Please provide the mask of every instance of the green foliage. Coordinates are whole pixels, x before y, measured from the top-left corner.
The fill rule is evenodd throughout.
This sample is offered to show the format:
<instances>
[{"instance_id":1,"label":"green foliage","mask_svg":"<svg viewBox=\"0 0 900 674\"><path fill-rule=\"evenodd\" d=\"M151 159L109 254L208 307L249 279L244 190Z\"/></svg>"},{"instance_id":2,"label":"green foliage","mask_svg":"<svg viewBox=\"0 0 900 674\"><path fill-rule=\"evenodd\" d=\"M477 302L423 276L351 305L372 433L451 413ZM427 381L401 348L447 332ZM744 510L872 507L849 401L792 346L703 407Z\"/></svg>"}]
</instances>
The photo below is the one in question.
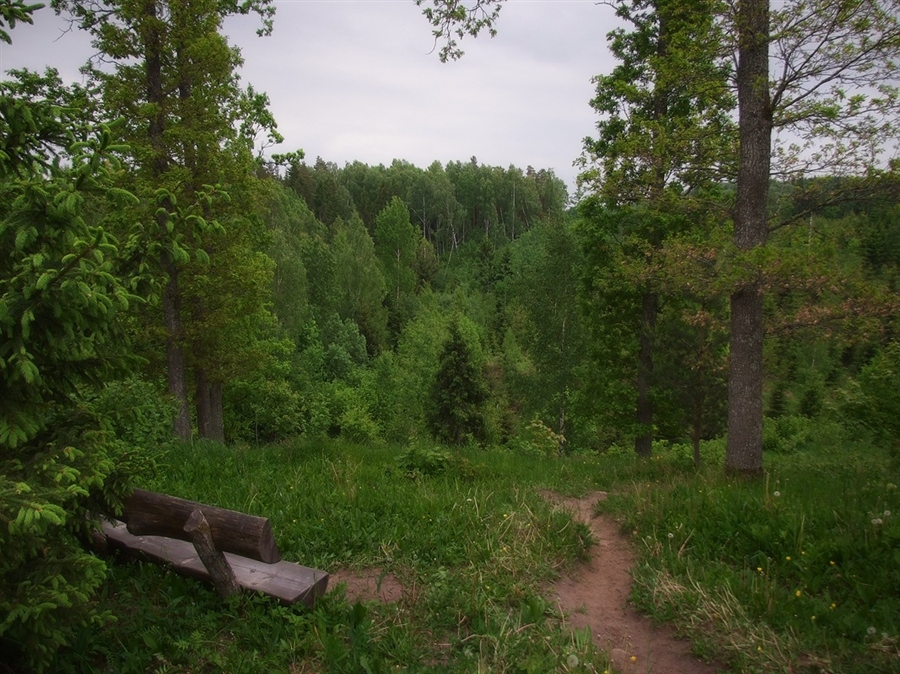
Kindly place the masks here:
<instances>
[{"instance_id":1,"label":"green foliage","mask_svg":"<svg viewBox=\"0 0 900 674\"><path fill-rule=\"evenodd\" d=\"M729 164L733 150L735 127L728 113L736 104L728 85L731 66L721 45L725 34L716 15L724 9L716 0L661 0L651 5L641 1L615 3L616 15L630 27L613 30L607 36L612 54L620 61L611 73L595 77L596 95L590 105L600 114L597 137L585 140L587 171L581 176L606 203L620 205L647 202L660 211L671 210L663 203L674 198L684 198L714 181L717 169Z\"/></svg>"},{"instance_id":2,"label":"green foliage","mask_svg":"<svg viewBox=\"0 0 900 674\"><path fill-rule=\"evenodd\" d=\"M290 356L293 347L289 340L273 341L268 344L270 350L268 365L248 375L230 382L224 393L224 418L226 437L229 441L252 442L274 442L300 434L304 429L304 400L292 384Z\"/></svg>"},{"instance_id":3,"label":"green foliage","mask_svg":"<svg viewBox=\"0 0 900 674\"><path fill-rule=\"evenodd\" d=\"M510 441L509 446L514 452L534 456L552 457L557 456L561 453L565 445L566 439L563 435L555 432L540 420L535 418L525 428L521 429L514 439Z\"/></svg>"},{"instance_id":4,"label":"green foliage","mask_svg":"<svg viewBox=\"0 0 900 674\"><path fill-rule=\"evenodd\" d=\"M427 421L433 436L440 442L459 446L469 442L485 442L487 432L484 406L488 399L488 392L482 368L472 345L473 337L463 332L463 322L459 319L450 324L450 333L441 353L437 372L432 386Z\"/></svg>"},{"instance_id":5,"label":"green foliage","mask_svg":"<svg viewBox=\"0 0 900 674\"><path fill-rule=\"evenodd\" d=\"M900 385L900 343L894 341L874 357L871 362L862 369L858 378L850 383L842 393L841 409L850 422L864 428L882 443L891 450L896 460L900 462L900 403L897 395Z\"/></svg>"},{"instance_id":6,"label":"green foliage","mask_svg":"<svg viewBox=\"0 0 900 674\"><path fill-rule=\"evenodd\" d=\"M625 526L636 531L643 557L634 594L640 606L662 619L699 624L715 614L715 632L708 638L693 634L741 671L790 671L808 661L809 653L827 660L830 672L895 672L893 649L900 626L900 613L894 599L900 589L896 552L900 533L894 514L900 499L883 455L857 447L832 429L828 441L817 440L815 451L797 451L788 459L770 458L766 480L754 483L728 482L711 470L693 477L633 483L610 506L626 518Z\"/></svg>"},{"instance_id":7,"label":"green foliage","mask_svg":"<svg viewBox=\"0 0 900 674\"><path fill-rule=\"evenodd\" d=\"M57 671L142 673L154 669L265 672L313 668L327 672L414 671L466 674L480 667L485 671L553 671L574 654L584 672L603 671L609 663L584 634L575 635L541 591L561 567L583 556L590 535L564 511L552 508L536 493L538 486L584 485L585 463L575 466L490 451L450 451L446 471L411 481L398 467L407 450L320 441L234 449L211 443L175 446L149 488L269 517L284 558L326 570L375 566L401 580L408 591L391 604L350 604L339 585L310 611L303 606L283 607L270 600L246 595L223 604L210 587L145 564L115 565L99 607L114 612L117 621L80 631L72 646L53 663ZM413 459L421 465L436 466L444 462ZM428 445L419 445L419 456L428 456Z\"/></svg>"},{"instance_id":8,"label":"green foliage","mask_svg":"<svg viewBox=\"0 0 900 674\"><path fill-rule=\"evenodd\" d=\"M126 338L120 318L137 301L118 272L119 244L92 212L134 200L131 195L111 187L110 174L118 169L110 128L101 126L87 142L75 143L64 127L59 101L37 94L53 95L61 86L51 73L40 83L27 74L20 83L4 82L0 87L0 125L17 128L13 135L0 130L8 145L0 157L0 317L0 544L4 552L0 561L0 645L11 658L39 672L47 669L56 651L71 640L73 626L105 619L90 601L105 577L105 564L81 548L100 514L116 511L136 474L151 469L152 461L131 443L155 437L159 403L138 404L119 384L102 391L104 384L127 372ZM114 430L133 426L118 439Z\"/></svg>"},{"instance_id":9,"label":"green foliage","mask_svg":"<svg viewBox=\"0 0 900 674\"><path fill-rule=\"evenodd\" d=\"M414 479L439 475L445 475L462 478L471 478L473 473L472 465L466 458L445 449L440 449L419 444L414 444L396 457L396 465L405 476Z\"/></svg>"}]
</instances>

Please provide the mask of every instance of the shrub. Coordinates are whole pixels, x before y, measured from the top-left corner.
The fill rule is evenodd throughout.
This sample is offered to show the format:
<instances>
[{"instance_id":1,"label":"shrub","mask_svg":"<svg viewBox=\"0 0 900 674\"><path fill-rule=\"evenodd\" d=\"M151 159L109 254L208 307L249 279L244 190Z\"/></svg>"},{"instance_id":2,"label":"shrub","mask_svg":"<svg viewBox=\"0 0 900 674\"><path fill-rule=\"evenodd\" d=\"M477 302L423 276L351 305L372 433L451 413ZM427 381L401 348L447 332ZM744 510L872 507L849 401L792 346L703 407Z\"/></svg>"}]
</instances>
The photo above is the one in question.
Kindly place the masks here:
<instances>
[{"instance_id":1,"label":"shrub","mask_svg":"<svg viewBox=\"0 0 900 674\"><path fill-rule=\"evenodd\" d=\"M401 472L407 476L414 479L426 476L434 476L450 473L467 478L472 476L473 470L469 461L448 450L418 445L413 445L407 449L396 458L396 463Z\"/></svg>"}]
</instances>

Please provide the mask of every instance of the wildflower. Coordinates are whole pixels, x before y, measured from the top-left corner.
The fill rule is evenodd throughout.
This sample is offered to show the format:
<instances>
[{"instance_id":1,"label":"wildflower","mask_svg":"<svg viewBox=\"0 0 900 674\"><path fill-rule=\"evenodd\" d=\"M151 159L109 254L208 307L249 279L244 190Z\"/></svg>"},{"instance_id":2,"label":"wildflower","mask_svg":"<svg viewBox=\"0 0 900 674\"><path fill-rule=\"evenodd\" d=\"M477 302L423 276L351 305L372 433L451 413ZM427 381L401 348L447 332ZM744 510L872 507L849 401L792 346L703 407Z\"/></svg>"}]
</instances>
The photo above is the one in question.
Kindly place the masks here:
<instances>
[{"instance_id":1,"label":"wildflower","mask_svg":"<svg viewBox=\"0 0 900 674\"><path fill-rule=\"evenodd\" d=\"M795 595L796 597L800 597L801 595L801 590L796 590Z\"/></svg>"},{"instance_id":2,"label":"wildflower","mask_svg":"<svg viewBox=\"0 0 900 674\"><path fill-rule=\"evenodd\" d=\"M805 554L805 551L801 551L801 556L805 556L806 552Z\"/></svg>"},{"instance_id":3,"label":"wildflower","mask_svg":"<svg viewBox=\"0 0 900 674\"><path fill-rule=\"evenodd\" d=\"M814 615L811 616L811 621L816 621L816 616Z\"/></svg>"},{"instance_id":4,"label":"wildflower","mask_svg":"<svg viewBox=\"0 0 900 674\"><path fill-rule=\"evenodd\" d=\"M791 556L786 556L786 561L791 561Z\"/></svg>"},{"instance_id":5,"label":"wildflower","mask_svg":"<svg viewBox=\"0 0 900 674\"><path fill-rule=\"evenodd\" d=\"M760 573L764 572L763 571L762 567L757 567L757 571Z\"/></svg>"},{"instance_id":6,"label":"wildflower","mask_svg":"<svg viewBox=\"0 0 900 674\"><path fill-rule=\"evenodd\" d=\"M578 656L574 654L570 654L566 659L566 663L568 667L573 668L578 666L579 662Z\"/></svg>"},{"instance_id":7,"label":"wildflower","mask_svg":"<svg viewBox=\"0 0 900 674\"><path fill-rule=\"evenodd\" d=\"M834 566L836 563L835 561L831 560L830 563L830 565Z\"/></svg>"},{"instance_id":8,"label":"wildflower","mask_svg":"<svg viewBox=\"0 0 900 674\"><path fill-rule=\"evenodd\" d=\"M777 491L777 490L773 492L773 496L776 497L776 498L781 496L781 495L780 491Z\"/></svg>"},{"instance_id":9,"label":"wildflower","mask_svg":"<svg viewBox=\"0 0 900 674\"><path fill-rule=\"evenodd\" d=\"M636 655L632 655L629 660L633 663L637 662L637 658L638 659Z\"/></svg>"},{"instance_id":10,"label":"wildflower","mask_svg":"<svg viewBox=\"0 0 900 674\"><path fill-rule=\"evenodd\" d=\"M867 628L867 634L871 636L875 634L877 630L876 629L874 626L871 626Z\"/></svg>"},{"instance_id":11,"label":"wildflower","mask_svg":"<svg viewBox=\"0 0 900 674\"><path fill-rule=\"evenodd\" d=\"M830 609L833 610L836 608L836 603L832 603L830 606Z\"/></svg>"}]
</instances>

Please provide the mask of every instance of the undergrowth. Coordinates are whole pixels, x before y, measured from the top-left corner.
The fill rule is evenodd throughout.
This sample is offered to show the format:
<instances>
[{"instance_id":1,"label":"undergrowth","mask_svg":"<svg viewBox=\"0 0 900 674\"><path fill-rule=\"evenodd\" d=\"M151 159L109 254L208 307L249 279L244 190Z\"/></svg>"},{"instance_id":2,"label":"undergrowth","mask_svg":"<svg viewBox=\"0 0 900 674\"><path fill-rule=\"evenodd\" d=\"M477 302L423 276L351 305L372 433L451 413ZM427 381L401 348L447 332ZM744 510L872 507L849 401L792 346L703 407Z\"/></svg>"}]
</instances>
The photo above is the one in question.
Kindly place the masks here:
<instances>
[{"instance_id":1,"label":"undergrowth","mask_svg":"<svg viewBox=\"0 0 900 674\"><path fill-rule=\"evenodd\" d=\"M768 455L765 479L745 482L727 480L716 466L693 475L671 476L665 481L632 480L604 505L623 519L623 525L633 533L643 560L635 571L634 598L641 608L662 620L676 622L692 636L696 646L732 663L737 672L900 672L900 526L895 515L900 507L896 474L891 475L886 454L858 449L839 453L823 451Z\"/></svg>"},{"instance_id":2,"label":"undergrowth","mask_svg":"<svg viewBox=\"0 0 900 674\"><path fill-rule=\"evenodd\" d=\"M473 450L460 454L434 449L367 448L339 443L230 448L209 444L175 449L148 488L207 503L269 517L284 559L327 570L376 567L401 579L408 590L397 604L350 604L339 587L310 609L281 606L259 597L244 597L223 603L210 589L147 564L115 565L102 601L118 618L101 633L82 634L76 646L63 656L60 672L270 672L274 671L348 673L410 672L605 672L610 667L605 655L595 649L588 633L571 633L563 616L543 598L542 591L560 570L583 556L591 540L587 528L544 502L526 475L547 475L547 487L567 483L573 465L518 464L506 454Z\"/></svg>"},{"instance_id":3,"label":"undergrowth","mask_svg":"<svg viewBox=\"0 0 900 674\"><path fill-rule=\"evenodd\" d=\"M330 441L286 443L278 446L226 448L213 444L174 448L148 488L269 518L284 558L324 570L379 568L403 581L403 598L391 604L352 604L338 586L310 610L248 595L222 603L211 589L148 564L113 564L99 608L117 616L103 631L85 632L57 661L59 672L210 672L373 673L395 671L447 673L496 672L612 672L606 655L596 649L588 632L571 632L566 619L545 599L547 584L589 551L590 531L539 497L544 488L572 496L603 488L612 494L603 507L620 519L639 553L633 597L639 608L690 636L696 650L736 672L826 672L856 674L899 672L900 594L900 497L886 455L860 446L841 452L784 441L766 455L767 474L762 481L732 482L721 475L722 441L703 444L704 469L693 469L691 447L658 445L651 460L639 460L627 452L561 457L472 448L452 452L431 447L365 447Z\"/></svg>"}]
</instances>

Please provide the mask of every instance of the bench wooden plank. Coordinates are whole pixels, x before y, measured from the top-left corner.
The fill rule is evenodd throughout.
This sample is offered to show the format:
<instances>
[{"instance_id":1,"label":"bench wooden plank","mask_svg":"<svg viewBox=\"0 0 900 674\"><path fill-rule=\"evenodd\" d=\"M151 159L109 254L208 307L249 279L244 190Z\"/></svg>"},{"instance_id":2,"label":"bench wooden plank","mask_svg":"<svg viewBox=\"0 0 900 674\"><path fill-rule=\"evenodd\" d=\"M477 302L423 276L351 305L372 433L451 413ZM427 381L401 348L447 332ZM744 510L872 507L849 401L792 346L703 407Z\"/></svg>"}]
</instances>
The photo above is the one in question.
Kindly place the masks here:
<instances>
[{"instance_id":1,"label":"bench wooden plank","mask_svg":"<svg viewBox=\"0 0 900 674\"><path fill-rule=\"evenodd\" d=\"M128 526L128 531L135 536L154 535L190 541L190 537L182 528L194 510L199 508L208 522L216 548L223 552L228 552L268 563L278 562L281 558L268 519L141 489L135 489L132 495L125 500L122 519Z\"/></svg>"},{"instance_id":2,"label":"bench wooden plank","mask_svg":"<svg viewBox=\"0 0 900 674\"><path fill-rule=\"evenodd\" d=\"M317 598L326 592L329 577L326 572L283 561L270 564L227 552L225 556L233 570L238 583L245 589L262 592L277 599L284 604L293 604L299 601L311 607ZM125 523L104 521L103 531L112 547L127 550L152 561L167 564L181 574L204 581L210 581L210 576L191 543L173 538L157 536L136 536L128 532Z\"/></svg>"}]
</instances>

